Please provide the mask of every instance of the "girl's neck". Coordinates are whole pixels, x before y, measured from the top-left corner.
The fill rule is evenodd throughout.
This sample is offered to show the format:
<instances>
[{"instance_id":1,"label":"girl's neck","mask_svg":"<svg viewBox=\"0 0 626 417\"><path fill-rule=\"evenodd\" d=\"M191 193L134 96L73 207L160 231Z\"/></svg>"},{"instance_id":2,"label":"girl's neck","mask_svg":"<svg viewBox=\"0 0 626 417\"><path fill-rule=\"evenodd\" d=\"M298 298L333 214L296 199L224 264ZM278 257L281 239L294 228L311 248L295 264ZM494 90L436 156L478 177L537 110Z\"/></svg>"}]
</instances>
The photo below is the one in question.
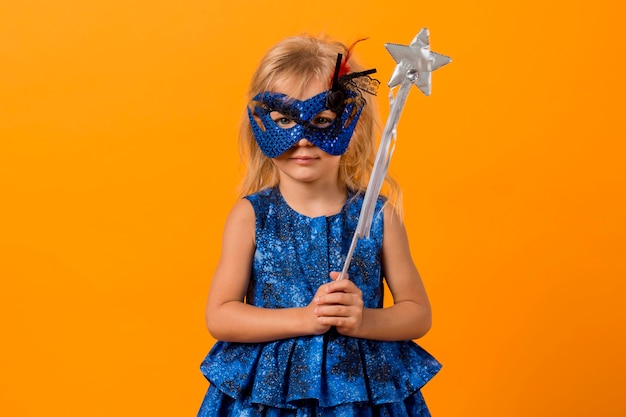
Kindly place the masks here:
<instances>
[{"instance_id":1,"label":"girl's neck","mask_svg":"<svg viewBox=\"0 0 626 417\"><path fill-rule=\"evenodd\" d=\"M339 213L343 207L347 198L347 191L346 187L341 185L337 182L331 183L293 183L289 181L281 181L278 187L284 199L291 208L300 213L309 217L330 216Z\"/></svg>"}]
</instances>

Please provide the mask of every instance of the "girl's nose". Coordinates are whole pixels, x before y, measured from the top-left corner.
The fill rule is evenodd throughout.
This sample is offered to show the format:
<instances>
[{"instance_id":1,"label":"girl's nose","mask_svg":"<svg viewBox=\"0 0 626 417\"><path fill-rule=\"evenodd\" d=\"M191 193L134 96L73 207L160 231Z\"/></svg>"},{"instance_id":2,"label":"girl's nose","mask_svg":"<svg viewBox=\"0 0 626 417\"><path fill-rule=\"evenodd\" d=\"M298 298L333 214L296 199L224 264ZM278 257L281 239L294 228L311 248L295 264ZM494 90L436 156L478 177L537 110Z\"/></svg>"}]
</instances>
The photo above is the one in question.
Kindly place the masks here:
<instances>
[{"instance_id":1,"label":"girl's nose","mask_svg":"<svg viewBox=\"0 0 626 417\"><path fill-rule=\"evenodd\" d=\"M296 144L296 146L302 147L309 146L313 146L313 145L308 139L304 138L301 138Z\"/></svg>"}]
</instances>

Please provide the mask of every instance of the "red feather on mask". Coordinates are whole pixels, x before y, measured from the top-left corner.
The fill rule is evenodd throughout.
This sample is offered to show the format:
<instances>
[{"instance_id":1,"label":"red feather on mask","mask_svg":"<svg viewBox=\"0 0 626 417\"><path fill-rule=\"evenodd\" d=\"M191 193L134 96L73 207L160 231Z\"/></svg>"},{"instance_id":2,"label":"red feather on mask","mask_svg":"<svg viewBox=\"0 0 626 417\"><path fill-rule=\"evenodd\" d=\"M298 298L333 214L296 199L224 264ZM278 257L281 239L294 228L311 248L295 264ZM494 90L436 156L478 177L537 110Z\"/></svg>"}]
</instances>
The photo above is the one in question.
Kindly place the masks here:
<instances>
[{"instance_id":1,"label":"red feather on mask","mask_svg":"<svg viewBox=\"0 0 626 417\"><path fill-rule=\"evenodd\" d=\"M369 38L363 38L354 42L348 47L344 58L343 61L340 66L338 76L340 77L345 75L349 73L350 69L348 63L351 57L352 53L353 50L357 43L358 43L367 39Z\"/></svg>"}]
</instances>

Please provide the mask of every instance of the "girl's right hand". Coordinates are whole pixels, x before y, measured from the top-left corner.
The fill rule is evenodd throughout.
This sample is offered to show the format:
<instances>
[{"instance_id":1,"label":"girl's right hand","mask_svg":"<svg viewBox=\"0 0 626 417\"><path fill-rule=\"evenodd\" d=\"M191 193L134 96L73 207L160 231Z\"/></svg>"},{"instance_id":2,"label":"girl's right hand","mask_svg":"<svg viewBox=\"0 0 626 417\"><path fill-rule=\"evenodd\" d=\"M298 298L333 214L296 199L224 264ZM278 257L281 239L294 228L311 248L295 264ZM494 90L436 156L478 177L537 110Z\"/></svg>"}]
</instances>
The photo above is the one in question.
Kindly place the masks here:
<instances>
[{"instance_id":1,"label":"girl's right hand","mask_svg":"<svg viewBox=\"0 0 626 417\"><path fill-rule=\"evenodd\" d=\"M326 292L323 285L317 291L309 305L303 309L304 317L304 322L307 329L309 329L309 333L313 335L320 335L326 333L331 327L331 326L320 323L320 319L317 311L319 304L319 298Z\"/></svg>"}]
</instances>

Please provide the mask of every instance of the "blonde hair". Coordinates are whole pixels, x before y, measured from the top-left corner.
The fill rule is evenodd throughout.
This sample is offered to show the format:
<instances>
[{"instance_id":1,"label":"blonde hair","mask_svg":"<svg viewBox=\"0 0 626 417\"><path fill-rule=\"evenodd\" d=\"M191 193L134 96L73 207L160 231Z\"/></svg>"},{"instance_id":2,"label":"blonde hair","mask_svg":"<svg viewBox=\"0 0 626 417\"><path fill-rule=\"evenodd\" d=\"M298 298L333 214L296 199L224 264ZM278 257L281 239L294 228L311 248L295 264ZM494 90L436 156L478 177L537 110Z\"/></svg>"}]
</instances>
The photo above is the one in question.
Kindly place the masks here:
<instances>
[{"instance_id":1,"label":"blonde hair","mask_svg":"<svg viewBox=\"0 0 626 417\"><path fill-rule=\"evenodd\" d=\"M273 91L276 85L287 80L296 80L303 90L313 80L328 80L329 86L336 63L338 53L347 56L348 48L344 45L325 36L302 35L287 38L277 44L266 53L252 77L247 96L248 103L252 103L252 98L260 92ZM364 193L367 187L376 154L375 128L379 127L378 119L374 98L369 94L363 93L366 102L347 150L340 158L339 181L352 191L358 193ZM246 172L239 189L240 196L251 194L265 188L276 186L280 177L271 159L265 156L260 149L254 137L248 116L246 111L242 120L239 138L241 155L245 164ZM395 180L387 175L382 192L400 213L401 203L401 191ZM351 58L348 63L351 72L364 70Z\"/></svg>"}]
</instances>

